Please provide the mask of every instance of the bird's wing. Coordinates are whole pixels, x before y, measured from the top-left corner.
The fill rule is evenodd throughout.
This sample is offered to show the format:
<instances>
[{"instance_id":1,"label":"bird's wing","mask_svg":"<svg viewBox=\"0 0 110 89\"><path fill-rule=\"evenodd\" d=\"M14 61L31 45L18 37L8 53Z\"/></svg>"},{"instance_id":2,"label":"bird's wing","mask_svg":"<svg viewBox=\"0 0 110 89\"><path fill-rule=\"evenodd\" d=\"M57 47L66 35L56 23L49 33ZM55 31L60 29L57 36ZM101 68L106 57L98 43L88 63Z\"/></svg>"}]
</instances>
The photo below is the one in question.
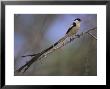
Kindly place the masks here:
<instances>
[{"instance_id":1,"label":"bird's wing","mask_svg":"<svg viewBox=\"0 0 110 89\"><path fill-rule=\"evenodd\" d=\"M73 24L68 30L66 33L67 35L69 33L74 26L76 26L76 23L74 21Z\"/></svg>"}]
</instances>

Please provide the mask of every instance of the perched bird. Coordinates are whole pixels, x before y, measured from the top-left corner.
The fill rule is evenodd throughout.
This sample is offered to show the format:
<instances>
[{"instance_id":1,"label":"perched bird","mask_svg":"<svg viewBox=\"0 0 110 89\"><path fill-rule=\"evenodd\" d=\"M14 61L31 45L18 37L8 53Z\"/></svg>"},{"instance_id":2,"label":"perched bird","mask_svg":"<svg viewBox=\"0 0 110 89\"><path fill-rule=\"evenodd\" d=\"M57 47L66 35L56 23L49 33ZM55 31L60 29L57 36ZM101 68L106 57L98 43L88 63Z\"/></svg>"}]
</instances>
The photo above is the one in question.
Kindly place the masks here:
<instances>
[{"instance_id":1,"label":"perched bird","mask_svg":"<svg viewBox=\"0 0 110 89\"><path fill-rule=\"evenodd\" d=\"M75 22L73 22L71 27L69 28L64 37L59 40L56 44L64 41L66 38L74 36L78 31L80 29L80 25L81 19L78 18L73 21Z\"/></svg>"},{"instance_id":2,"label":"perched bird","mask_svg":"<svg viewBox=\"0 0 110 89\"><path fill-rule=\"evenodd\" d=\"M49 47L50 47L37 54L27 55L26 56L22 56L22 57L26 57L26 56L34 56L31 60L27 62L26 64L19 68L17 71L20 72L21 70L25 68L24 73L30 67L31 64L39 58L40 56L54 48L59 44L63 45L66 38L70 37L70 38L77 34L76 34L80 28L80 22L81 22L81 19L77 18L73 21L72 26L68 29L64 37L63 37L60 40L52 45L52 46ZM26 67L26 68L25 68Z\"/></svg>"},{"instance_id":3,"label":"perched bird","mask_svg":"<svg viewBox=\"0 0 110 89\"><path fill-rule=\"evenodd\" d=\"M75 19L72 25L68 30L66 33L66 35L70 37L71 36L75 35L78 31L80 29L80 25L81 19L77 18L78 19Z\"/></svg>"}]
</instances>

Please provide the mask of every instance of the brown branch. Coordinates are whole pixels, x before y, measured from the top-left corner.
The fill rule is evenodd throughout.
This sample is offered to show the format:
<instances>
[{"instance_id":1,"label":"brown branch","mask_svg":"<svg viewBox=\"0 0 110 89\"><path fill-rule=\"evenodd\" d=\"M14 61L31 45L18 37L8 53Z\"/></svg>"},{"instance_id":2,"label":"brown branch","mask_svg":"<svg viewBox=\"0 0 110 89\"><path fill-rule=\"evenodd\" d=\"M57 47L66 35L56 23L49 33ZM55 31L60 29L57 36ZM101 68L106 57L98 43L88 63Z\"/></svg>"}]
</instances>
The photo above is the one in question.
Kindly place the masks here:
<instances>
[{"instance_id":1,"label":"brown branch","mask_svg":"<svg viewBox=\"0 0 110 89\"><path fill-rule=\"evenodd\" d=\"M89 32L87 32L88 34L97 40L97 38Z\"/></svg>"},{"instance_id":2,"label":"brown branch","mask_svg":"<svg viewBox=\"0 0 110 89\"><path fill-rule=\"evenodd\" d=\"M37 60L39 60L43 58L44 57L48 57L46 56L53 52L61 48L69 43L70 43L77 38L79 38L85 34L90 34L93 38L98 39L96 37L89 33L90 31L98 29L96 27L94 28L87 30L89 31L83 32L80 34L76 35L72 38L68 39L70 40L62 44L59 43L58 45L52 47L52 46L47 49L42 51L41 53L29 55L23 56L21 57L31 56L35 56L33 58L24 65L17 70L17 72L21 72L24 68L24 72L29 68L31 64L35 62ZM49 50L48 51L48 49L49 49ZM46 50L47 50L47 51L46 52Z\"/></svg>"}]
</instances>

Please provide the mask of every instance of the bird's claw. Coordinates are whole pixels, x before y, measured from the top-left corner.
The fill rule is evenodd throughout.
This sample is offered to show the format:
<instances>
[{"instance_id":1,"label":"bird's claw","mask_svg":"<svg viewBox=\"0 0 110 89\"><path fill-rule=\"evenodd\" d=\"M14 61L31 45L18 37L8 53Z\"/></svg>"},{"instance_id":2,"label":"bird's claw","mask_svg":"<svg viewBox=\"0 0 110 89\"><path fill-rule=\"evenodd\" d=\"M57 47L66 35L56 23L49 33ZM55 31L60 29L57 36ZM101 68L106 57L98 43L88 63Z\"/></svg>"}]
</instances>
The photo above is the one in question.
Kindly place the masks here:
<instances>
[{"instance_id":1,"label":"bird's claw","mask_svg":"<svg viewBox=\"0 0 110 89\"><path fill-rule=\"evenodd\" d=\"M79 39L80 35L78 34L76 35L74 36L77 36Z\"/></svg>"},{"instance_id":2,"label":"bird's claw","mask_svg":"<svg viewBox=\"0 0 110 89\"><path fill-rule=\"evenodd\" d=\"M72 38L70 38L70 43L72 40Z\"/></svg>"}]
</instances>

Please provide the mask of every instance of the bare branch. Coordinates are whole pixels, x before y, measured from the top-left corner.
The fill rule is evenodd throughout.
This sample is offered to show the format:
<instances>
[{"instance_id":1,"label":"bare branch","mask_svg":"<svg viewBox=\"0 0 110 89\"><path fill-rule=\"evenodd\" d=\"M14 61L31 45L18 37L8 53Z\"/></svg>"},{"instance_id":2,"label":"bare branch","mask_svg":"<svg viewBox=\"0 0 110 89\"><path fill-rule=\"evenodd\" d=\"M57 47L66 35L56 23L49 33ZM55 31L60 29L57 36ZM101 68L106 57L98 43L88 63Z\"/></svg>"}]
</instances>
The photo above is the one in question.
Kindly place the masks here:
<instances>
[{"instance_id":1,"label":"bare branch","mask_svg":"<svg viewBox=\"0 0 110 89\"><path fill-rule=\"evenodd\" d=\"M88 34L97 40L97 38L89 32L87 32Z\"/></svg>"},{"instance_id":2,"label":"bare branch","mask_svg":"<svg viewBox=\"0 0 110 89\"><path fill-rule=\"evenodd\" d=\"M36 60L39 60L42 59L43 57L47 57L47 55L49 55L51 53L63 47L63 46L67 45L68 43L71 43L73 40L75 40L76 38L79 38L85 34L88 34L91 35L93 38L98 39L95 36L90 33L90 31L92 31L92 30L96 30L97 28L96 27L95 28L89 29L88 31L84 32L81 33L81 34L78 34L73 37L69 39L69 41L67 41L66 42L61 44L60 43L57 45L56 46L52 46L46 49L46 50L41 51L41 53L38 53L38 54L26 55L26 56L22 56L22 57L30 56L33 57L32 59L26 63L27 63L18 69L17 72L21 72L21 70L23 70L24 69L24 73L30 66L33 62L35 62ZM33 56L34 56L34 57Z\"/></svg>"}]
</instances>

